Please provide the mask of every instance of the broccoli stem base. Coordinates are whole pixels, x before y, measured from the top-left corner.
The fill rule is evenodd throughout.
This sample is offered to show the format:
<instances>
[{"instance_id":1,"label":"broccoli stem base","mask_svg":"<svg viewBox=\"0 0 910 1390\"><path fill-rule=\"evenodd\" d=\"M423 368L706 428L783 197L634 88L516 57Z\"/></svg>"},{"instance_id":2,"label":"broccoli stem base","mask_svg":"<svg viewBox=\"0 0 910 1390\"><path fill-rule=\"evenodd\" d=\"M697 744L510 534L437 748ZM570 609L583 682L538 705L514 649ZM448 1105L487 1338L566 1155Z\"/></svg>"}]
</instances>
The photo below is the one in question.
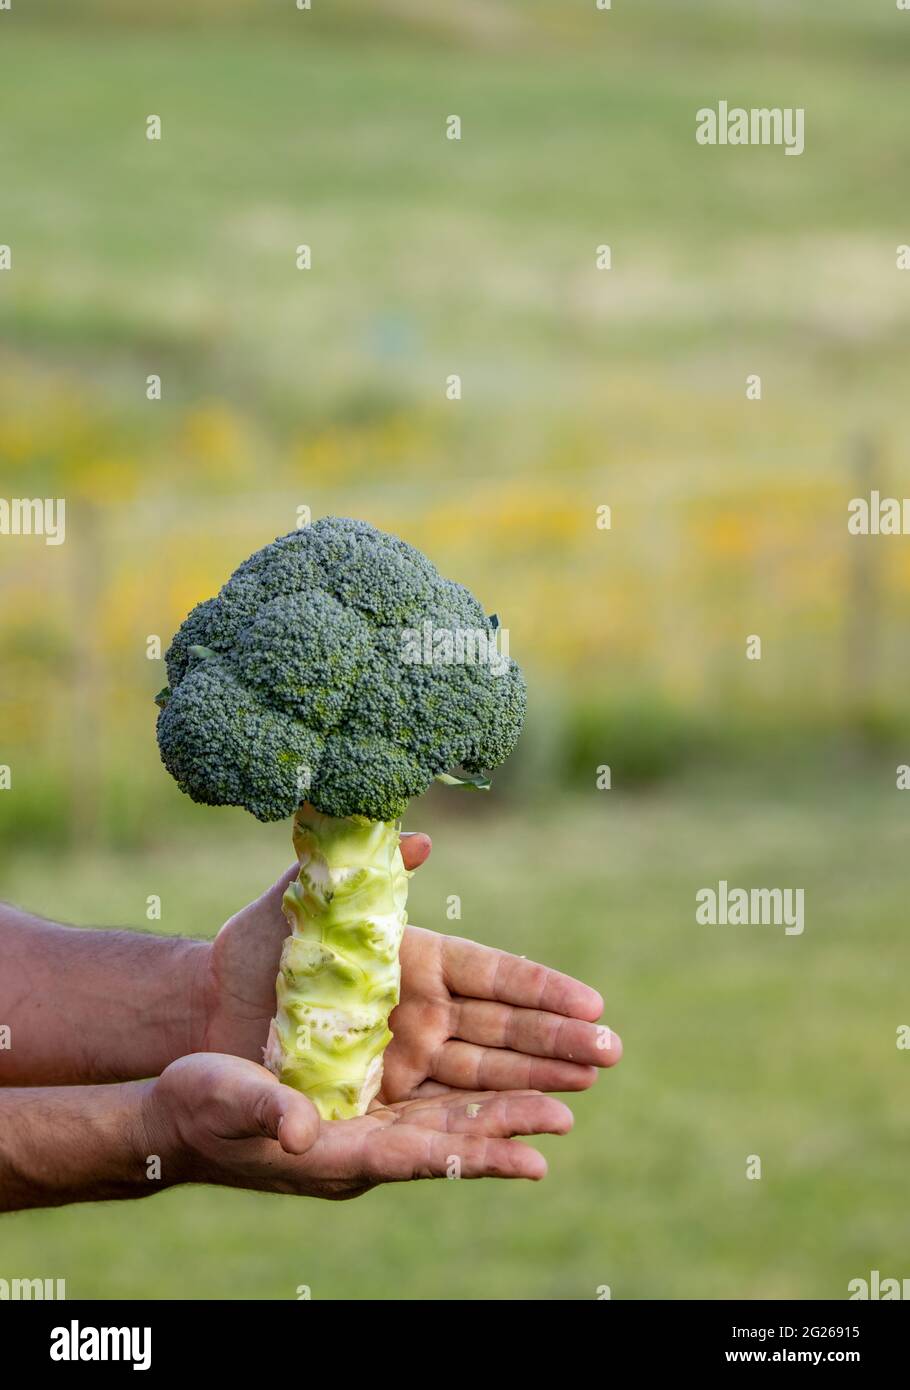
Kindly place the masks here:
<instances>
[{"instance_id":1,"label":"broccoli stem base","mask_svg":"<svg viewBox=\"0 0 910 1390\"><path fill-rule=\"evenodd\" d=\"M324 1119L343 1119L365 1114L381 1085L384 1051L392 1036L387 1021L400 996L399 949L406 921L408 878L399 849L400 822L371 821L363 817L335 818L304 804L298 809L293 822L293 840L300 866L298 877L285 892L282 908L292 930L283 947L276 989L278 1007L264 1052L264 1064L283 1082L308 1095Z\"/></svg>"}]
</instances>

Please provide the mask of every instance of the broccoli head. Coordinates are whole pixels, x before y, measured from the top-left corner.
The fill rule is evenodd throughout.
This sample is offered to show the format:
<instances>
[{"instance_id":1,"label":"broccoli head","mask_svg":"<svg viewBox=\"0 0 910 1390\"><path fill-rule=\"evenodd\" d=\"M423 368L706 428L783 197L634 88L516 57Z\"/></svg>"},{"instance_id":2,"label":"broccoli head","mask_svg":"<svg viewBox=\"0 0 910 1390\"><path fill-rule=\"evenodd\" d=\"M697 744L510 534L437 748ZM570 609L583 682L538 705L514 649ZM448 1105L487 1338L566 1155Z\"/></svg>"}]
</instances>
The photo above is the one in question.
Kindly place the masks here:
<instances>
[{"instance_id":1,"label":"broccoli head","mask_svg":"<svg viewBox=\"0 0 910 1390\"><path fill-rule=\"evenodd\" d=\"M197 604L181 626L165 656L170 686L159 698L158 739L162 760L183 791L202 804L243 806L263 821L284 819L304 800L326 815L391 821L439 775L459 766L475 774L503 763L515 745L523 723L526 695L520 668L496 644L496 623L463 585L444 579L422 552L358 520L328 517L277 539L240 565L216 597Z\"/></svg>"}]
</instances>

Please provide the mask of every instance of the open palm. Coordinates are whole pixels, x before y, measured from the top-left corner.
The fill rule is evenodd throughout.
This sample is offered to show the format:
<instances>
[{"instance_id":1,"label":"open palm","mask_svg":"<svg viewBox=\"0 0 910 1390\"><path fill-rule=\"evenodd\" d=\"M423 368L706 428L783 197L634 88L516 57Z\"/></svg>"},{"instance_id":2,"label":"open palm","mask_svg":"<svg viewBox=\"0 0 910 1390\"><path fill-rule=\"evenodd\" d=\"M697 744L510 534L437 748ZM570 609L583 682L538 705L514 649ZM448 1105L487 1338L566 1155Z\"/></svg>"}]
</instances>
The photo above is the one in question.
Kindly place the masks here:
<instances>
[{"instance_id":1,"label":"open palm","mask_svg":"<svg viewBox=\"0 0 910 1390\"><path fill-rule=\"evenodd\" d=\"M174 1061L150 1086L143 1100L143 1152L160 1154L164 1183L205 1183L335 1199L357 1196L380 1184L428 1178L542 1178L548 1169L543 1155L517 1137L567 1133L573 1124L570 1111L559 1100L536 1092L455 1092L388 1105L375 1105L367 1116L339 1121L324 1121L307 1098L281 1083L263 1067L234 1056L203 1052Z\"/></svg>"},{"instance_id":2,"label":"open palm","mask_svg":"<svg viewBox=\"0 0 910 1390\"><path fill-rule=\"evenodd\" d=\"M389 1105L451 1089L461 1091L579 1091L593 1084L599 1067L613 1066L622 1053L619 1037L597 1022L603 1007L599 993L571 977L497 949L411 926L405 930L400 953L402 977L400 1002L389 1020L394 1037L386 1052L380 1102ZM289 930L281 909L283 892L298 870L295 864L261 897L230 919L215 938L206 962L204 1034L200 1049L260 1061L275 1007L275 983L281 949ZM402 836L402 854L406 868L415 869L431 852L426 835Z\"/></svg>"}]
</instances>

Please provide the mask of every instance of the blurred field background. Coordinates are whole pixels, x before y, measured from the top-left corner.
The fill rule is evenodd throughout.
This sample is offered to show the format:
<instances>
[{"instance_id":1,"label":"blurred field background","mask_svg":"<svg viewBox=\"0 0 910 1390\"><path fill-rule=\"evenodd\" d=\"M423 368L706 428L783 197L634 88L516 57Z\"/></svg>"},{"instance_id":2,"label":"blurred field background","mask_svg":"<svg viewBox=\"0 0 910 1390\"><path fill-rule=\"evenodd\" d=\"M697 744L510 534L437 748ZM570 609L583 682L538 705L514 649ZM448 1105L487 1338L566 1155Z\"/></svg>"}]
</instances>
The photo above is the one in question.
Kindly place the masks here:
<instances>
[{"instance_id":1,"label":"blurred field background","mask_svg":"<svg viewBox=\"0 0 910 1390\"><path fill-rule=\"evenodd\" d=\"M579 973L602 990L628 1055L577 1103L573 1138L546 1144L552 1175L543 1187L428 1185L336 1207L199 1189L135 1204L26 1215L0 1222L0 1276L65 1277L71 1297L288 1298L305 1282L317 1298L576 1298L610 1283L614 1297L843 1297L851 1277L906 1274L907 1075L894 1030L908 1022L904 814L894 768L910 758L907 541L847 537L846 501L871 489L907 495L906 288L894 251L910 238L906 191L910 128L902 119L910 22L891 2L615 0L613 11L533 0L350 0L298 13L292 3L37 3L0 14L0 241L13 247L13 271L0 275L0 494L67 498L67 543L0 537L0 762L12 767L13 788L0 794L0 895L65 921L143 925L146 895L162 895L165 930L207 935L286 865L286 828L191 805L159 767L152 700L165 675L145 654L250 551L296 525L297 509L361 516L414 542L500 614L532 687L528 734L487 800L433 791L407 821L434 833L436 851L412 887L412 919L445 931L445 895L463 895L461 931ZM807 153L696 146L694 111L719 101L807 108ZM806 887L807 933L695 926L694 891L717 882ZM745 661L747 634L763 637L763 661ZM464 121L461 143L442 137L448 113ZM444 399L450 372L463 375L464 400ZM162 116L162 142L145 141L147 114ZM613 270L594 269L595 247L612 245ZM744 1180L750 1153L763 1156L762 1182ZM162 375L163 401L145 400L148 374ZM599 763L613 768L613 791L594 789ZM744 398L751 372L762 375L762 403ZM312 245L313 269L294 268L298 244ZM612 530L594 526L600 504L612 506Z\"/></svg>"}]
</instances>

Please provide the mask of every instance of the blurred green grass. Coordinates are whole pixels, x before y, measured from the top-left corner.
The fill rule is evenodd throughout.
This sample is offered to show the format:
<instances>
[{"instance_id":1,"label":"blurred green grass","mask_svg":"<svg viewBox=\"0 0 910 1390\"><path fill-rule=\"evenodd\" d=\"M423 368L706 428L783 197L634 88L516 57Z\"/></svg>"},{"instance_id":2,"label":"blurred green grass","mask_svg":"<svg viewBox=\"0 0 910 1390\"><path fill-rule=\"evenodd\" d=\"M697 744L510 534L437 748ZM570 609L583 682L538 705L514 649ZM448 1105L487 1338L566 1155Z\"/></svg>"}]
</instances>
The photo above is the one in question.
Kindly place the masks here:
<instances>
[{"instance_id":1,"label":"blurred green grass","mask_svg":"<svg viewBox=\"0 0 910 1390\"><path fill-rule=\"evenodd\" d=\"M910 1237L904 1192L906 1079L894 1036L906 1018L907 939L894 928L904 915L903 827L893 808L899 793L883 778L829 772L784 795L728 774L682 783L659 797L593 793L532 814L493 808L478 818L452 820L439 797L412 811L409 824L435 833L434 854L412 885L411 916L422 925L446 931L445 898L455 891L464 897L460 931L579 974L603 991L608 1022L623 1036L627 1056L589 1094L569 1099L578 1119L571 1139L544 1141L551 1174L542 1186L440 1184L376 1192L348 1206L209 1190L175 1191L140 1203L25 1214L0 1222L0 1270L66 1278L69 1297L294 1298L297 1285L309 1284L314 1298L426 1299L594 1298L597 1285L610 1283L614 1298L845 1298L848 1280L876 1268L900 1274ZM49 875L46 855L22 853L12 868L10 892L36 908L86 922L141 922L147 893L161 894L165 929L204 935L284 868L288 858L282 827L254 828L218 844L202 812L198 832L148 852L60 857ZM695 926L695 891L722 877L732 884L804 886L806 933L787 939L780 929ZM762 1158L762 1180L744 1178L749 1154Z\"/></svg>"},{"instance_id":2,"label":"blurred green grass","mask_svg":"<svg viewBox=\"0 0 910 1390\"><path fill-rule=\"evenodd\" d=\"M349 411L363 395L424 400L457 363L475 409L494 415L521 405L539 416L597 399L620 366L720 399L763 357L778 398L800 398L836 422L871 404L906 421L895 399L908 312L895 283L894 248L904 235L903 174L910 152L910 131L894 118L903 90L901 15L858 17L855 6L681 5L677 1L596 11L579 4L561 26L543 5L497 4L489 9L520 40L512 46L446 12L464 7L390 5L299 11L238 6L219 23L175 30L162 25L172 11L70 29L58 14L5 27L0 57L8 138L0 141L5 239L17 246L17 269L1 305L8 345L61 362L79 348L81 372L117 389L150 355L169 376L169 400L186 400L204 386L267 409L273 422ZM694 141L694 112L724 94L745 104L806 106L808 152L787 160L779 149L705 150ZM603 240L614 246L614 274L593 271L594 247ZM314 247L314 270L292 275L294 248L304 240ZM165 122L160 145L144 140L144 117L154 110ZM464 113L462 143L442 139L449 111ZM33 101L37 80L53 99Z\"/></svg>"}]
</instances>

